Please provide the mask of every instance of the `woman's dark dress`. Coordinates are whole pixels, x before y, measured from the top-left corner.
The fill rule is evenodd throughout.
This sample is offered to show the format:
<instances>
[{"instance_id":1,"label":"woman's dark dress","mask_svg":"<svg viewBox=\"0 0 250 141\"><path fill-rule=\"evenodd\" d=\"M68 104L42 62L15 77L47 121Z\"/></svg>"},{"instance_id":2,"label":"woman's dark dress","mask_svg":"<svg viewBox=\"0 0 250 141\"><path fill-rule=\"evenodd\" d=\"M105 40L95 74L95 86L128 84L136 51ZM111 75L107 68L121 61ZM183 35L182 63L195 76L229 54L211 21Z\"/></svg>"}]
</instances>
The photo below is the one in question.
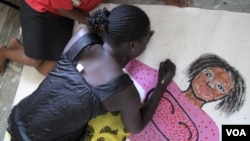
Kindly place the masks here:
<instances>
[{"instance_id":1,"label":"woman's dark dress","mask_svg":"<svg viewBox=\"0 0 250 141\"><path fill-rule=\"evenodd\" d=\"M66 54L62 56L58 64L55 68L44 80L34 92L23 100L13 108L12 112L9 118L9 126L8 130L12 136L12 140L17 141L76 141L81 139L84 134L84 131L88 121L92 118L107 112L107 111L100 101L102 101L133 84L133 83L129 76L125 73L105 84L94 87L88 84L75 67L75 60L84 47L96 44L102 44L101 40L96 35L88 33L88 34L82 36L70 49Z\"/></svg>"}]
</instances>

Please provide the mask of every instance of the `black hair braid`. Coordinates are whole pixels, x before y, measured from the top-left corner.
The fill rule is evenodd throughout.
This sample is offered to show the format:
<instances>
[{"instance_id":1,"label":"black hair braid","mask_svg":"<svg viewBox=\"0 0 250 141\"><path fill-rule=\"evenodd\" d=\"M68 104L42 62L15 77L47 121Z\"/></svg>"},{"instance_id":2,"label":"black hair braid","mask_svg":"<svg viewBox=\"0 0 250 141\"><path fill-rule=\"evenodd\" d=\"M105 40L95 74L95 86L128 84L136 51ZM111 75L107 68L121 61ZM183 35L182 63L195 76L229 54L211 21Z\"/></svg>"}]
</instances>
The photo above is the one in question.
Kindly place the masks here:
<instances>
[{"instance_id":1,"label":"black hair braid","mask_svg":"<svg viewBox=\"0 0 250 141\"><path fill-rule=\"evenodd\" d=\"M102 31L106 30L107 24L108 26L108 18L110 14L110 10L109 12L106 8L102 8L104 9L98 10L98 11L94 13L95 14L87 19L88 25L91 30L91 31L96 32Z\"/></svg>"}]
</instances>

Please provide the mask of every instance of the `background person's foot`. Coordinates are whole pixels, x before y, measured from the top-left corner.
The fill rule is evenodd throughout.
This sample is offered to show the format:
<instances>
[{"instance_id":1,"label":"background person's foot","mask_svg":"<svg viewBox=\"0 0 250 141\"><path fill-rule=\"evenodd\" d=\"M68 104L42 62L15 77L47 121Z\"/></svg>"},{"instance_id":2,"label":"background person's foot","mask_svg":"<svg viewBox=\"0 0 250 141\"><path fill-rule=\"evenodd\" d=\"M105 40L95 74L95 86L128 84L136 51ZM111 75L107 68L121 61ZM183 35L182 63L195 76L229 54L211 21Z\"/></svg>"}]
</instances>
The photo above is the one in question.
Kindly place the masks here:
<instances>
[{"instance_id":1,"label":"background person's foot","mask_svg":"<svg viewBox=\"0 0 250 141\"><path fill-rule=\"evenodd\" d=\"M0 75L4 75L3 74L6 68L7 59L2 57L4 56L2 54L1 56L1 52L6 49L7 49L7 47L3 45L0 46Z\"/></svg>"},{"instance_id":2,"label":"background person's foot","mask_svg":"<svg viewBox=\"0 0 250 141\"><path fill-rule=\"evenodd\" d=\"M13 38L10 40L9 47L9 48L18 49L19 48L23 48L23 46L19 39L15 38Z\"/></svg>"},{"instance_id":3,"label":"background person's foot","mask_svg":"<svg viewBox=\"0 0 250 141\"><path fill-rule=\"evenodd\" d=\"M194 2L194 0L162 0L168 5L169 5L181 7L187 7L189 3L190 4Z\"/></svg>"}]
</instances>

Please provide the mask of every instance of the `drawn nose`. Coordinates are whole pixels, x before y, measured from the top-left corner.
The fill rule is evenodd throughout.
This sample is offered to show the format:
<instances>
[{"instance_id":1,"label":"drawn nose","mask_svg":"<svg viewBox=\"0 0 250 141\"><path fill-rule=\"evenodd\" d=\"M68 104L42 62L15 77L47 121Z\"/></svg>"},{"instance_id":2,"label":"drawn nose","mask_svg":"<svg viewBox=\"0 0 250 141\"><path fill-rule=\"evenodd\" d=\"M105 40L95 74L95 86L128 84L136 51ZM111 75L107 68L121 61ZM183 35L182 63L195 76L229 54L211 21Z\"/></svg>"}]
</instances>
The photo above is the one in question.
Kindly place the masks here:
<instances>
[{"instance_id":1,"label":"drawn nose","mask_svg":"<svg viewBox=\"0 0 250 141\"><path fill-rule=\"evenodd\" d=\"M215 81L211 80L209 81L207 81L207 85L211 88L215 88Z\"/></svg>"}]
</instances>

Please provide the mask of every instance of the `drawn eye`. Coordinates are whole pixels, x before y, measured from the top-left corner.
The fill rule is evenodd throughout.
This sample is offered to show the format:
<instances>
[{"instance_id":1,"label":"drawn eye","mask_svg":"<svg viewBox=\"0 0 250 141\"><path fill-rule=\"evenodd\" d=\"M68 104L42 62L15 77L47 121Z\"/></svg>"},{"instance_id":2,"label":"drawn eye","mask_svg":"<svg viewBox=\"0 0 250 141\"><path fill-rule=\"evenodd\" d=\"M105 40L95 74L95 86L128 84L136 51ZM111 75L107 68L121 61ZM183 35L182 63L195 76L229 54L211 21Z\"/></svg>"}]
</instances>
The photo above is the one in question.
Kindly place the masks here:
<instances>
[{"instance_id":1,"label":"drawn eye","mask_svg":"<svg viewBox=\"0 0 250 141\"><path fill-rule=\"evenodd\" d=\"M212 71L208 69L204 69L203 72L209 79L212 79L214 75Z\"/></svg>"},{"instance_id":2,"label":"drawn eye","mask_svg":"<svg viewBox=\"0 0 250 141\"><path fill-rule=\"evenodd\" d=\"M223 93L225 93L226 92L225 87L222 83L217 83L217 85L216 83L217 87L219 90L220 91Z\"/></svg>"}]
</instances>

